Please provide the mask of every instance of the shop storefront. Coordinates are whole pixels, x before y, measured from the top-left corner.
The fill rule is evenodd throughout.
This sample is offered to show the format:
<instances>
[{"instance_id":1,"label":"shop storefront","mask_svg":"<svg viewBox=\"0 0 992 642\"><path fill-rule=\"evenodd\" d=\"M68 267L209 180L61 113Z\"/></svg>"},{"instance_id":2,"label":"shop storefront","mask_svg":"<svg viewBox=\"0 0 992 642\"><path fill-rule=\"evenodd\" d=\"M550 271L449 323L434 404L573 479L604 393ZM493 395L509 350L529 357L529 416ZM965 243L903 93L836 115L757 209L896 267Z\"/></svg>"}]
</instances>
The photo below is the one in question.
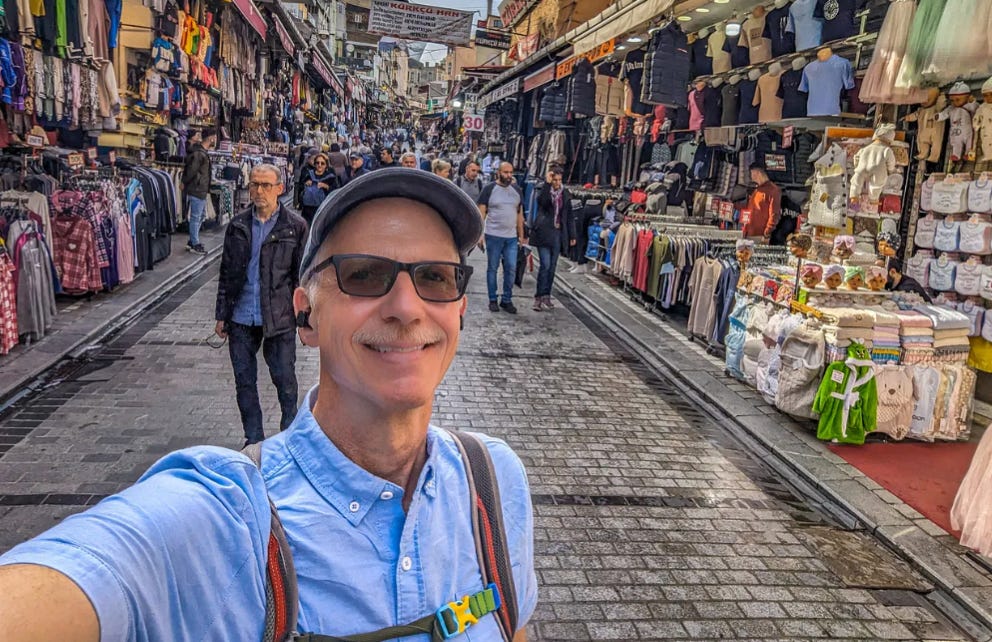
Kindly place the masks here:
<instances>
[{"instance_id":1,"label":"shop storefront","mask_svg":"<svg viewBox=\"0 0 992 642\"><path fill-rule=\"evenodd\" d=\"M191 134L209 127L218 131L219 146L210 152L213 172L206 227L224 223L247 202L245 186L252 166L264 162L285 166L293 143L303 143L314 123L330 125L333 111L346 111L343 85L320 54L313 57L322 84L315 83L305 68L307 47L292 17L276 4L262 13L253 0L209 1L182 8L172 2L153 3L125 0L111 16L103 1L83 1L84 9L56 24L54 3L46 17L18 14L18 5L8 3L2 36L4 93L0 107L0 163L6 191L0 192L0 316L0 355L19 344L41 341L52 327L60 299L115 292L170 255L173 235L186 230L182 172Z\"/></svg>"},{"instance_id":2,"label":"shop storefront","mask_svg":"<svg viewBox=\"0 0 992 642\"><path fill-rule=\"evenodd\" d=\"M735 1L688 13L685 3L631 1L537 52L484 87L478 104L485 110L485 140L497 144L522 175L528 211L533 216L536 187L551 167L561 168L572 195L579 241L569 257L607 275L650 309L685 319L688 334L725 358L726 370L754 387L783 412L808 420L821 439L841 445L871 441L978 442L971 420L976 399L992 398L992 314L985 313L992 296L992 188L992 142L986 142L992 99L992 60L980 25L987 29L990 8L964 24L955 10L908 0L843 3L826 12L819 3Z\"/></svg>"}]
</instances>

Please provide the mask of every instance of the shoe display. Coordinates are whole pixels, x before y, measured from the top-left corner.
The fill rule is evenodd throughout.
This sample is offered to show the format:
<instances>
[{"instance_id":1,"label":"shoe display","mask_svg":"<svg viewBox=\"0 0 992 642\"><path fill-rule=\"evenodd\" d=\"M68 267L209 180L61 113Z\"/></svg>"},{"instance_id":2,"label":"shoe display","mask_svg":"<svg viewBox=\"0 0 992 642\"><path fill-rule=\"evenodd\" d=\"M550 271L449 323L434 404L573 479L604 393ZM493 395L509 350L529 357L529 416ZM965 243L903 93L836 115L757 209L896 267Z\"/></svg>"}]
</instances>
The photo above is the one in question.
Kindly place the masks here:
<instances>
[{"instance_id":1,"label":"shoe display","mask_svg":"<svg viewBox=\"0 0 992 642\"><path fill-rule=\"evenodd\" d=\"M517 314L517 310L512 302L507 302L501 303L499 307L508 313L513 314Z\"/></svg>"},{"instance_id":2,"label":"shoe display","mask_svg":"<svg viewBox=\"0 0 992 642\"><path fill-rule=\"evenodd\" d=\"M489 306L489 311L492 312L499 312L500 308L496 301L490 301Z\"/></svg>"}]
</instances>

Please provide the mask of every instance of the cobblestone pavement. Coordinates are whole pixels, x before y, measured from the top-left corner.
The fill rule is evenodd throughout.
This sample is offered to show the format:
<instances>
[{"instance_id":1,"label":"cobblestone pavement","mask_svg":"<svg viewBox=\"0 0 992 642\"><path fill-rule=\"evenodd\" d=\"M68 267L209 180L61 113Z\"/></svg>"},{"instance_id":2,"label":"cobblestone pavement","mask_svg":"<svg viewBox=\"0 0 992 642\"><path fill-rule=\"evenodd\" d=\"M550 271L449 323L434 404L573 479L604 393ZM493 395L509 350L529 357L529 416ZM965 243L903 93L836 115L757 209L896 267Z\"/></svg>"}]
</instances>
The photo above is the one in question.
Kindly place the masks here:
<instances>
[{"instance_id":1,"label":"cobblestone pavement","mask_svg":"<svg viewBox=\"0 0 992 642\"><path fill-rule=\"evenodd\" d=\"M461 352L438 395L436 421L439 425L483 431L507 439L527 464L534 495L540 604L529 630L531 640L739 639L924 640L968 640L916 592L847 586L804 530L824 527L824 522L661 379L562 305L552 312L532 313L527 297L518 297L519 316L485 310L484 268L478 264ZM211 269L101 350L82 370L65 369L49 390L0 419L0 552L131 483L156 459L172 449L204 443L238 447L242 440L227 351L209 348L216 269ZM316 353L308 349L299 353L299 378L304 387L316 379ZM266 377L261 376L267 424L277 423L277 402ZM525 291L533 293L533 280L528 275Z\"/></svg>"}]
</instances>

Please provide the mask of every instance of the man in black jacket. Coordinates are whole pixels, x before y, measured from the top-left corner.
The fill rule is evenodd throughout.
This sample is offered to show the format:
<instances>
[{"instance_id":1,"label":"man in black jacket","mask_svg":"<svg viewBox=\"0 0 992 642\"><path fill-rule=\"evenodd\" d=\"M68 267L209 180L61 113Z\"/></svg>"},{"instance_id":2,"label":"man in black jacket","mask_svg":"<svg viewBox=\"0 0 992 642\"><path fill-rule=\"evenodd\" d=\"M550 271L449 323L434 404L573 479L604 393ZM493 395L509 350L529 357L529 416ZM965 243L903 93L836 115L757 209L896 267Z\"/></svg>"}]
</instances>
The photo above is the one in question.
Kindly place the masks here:
<instances>
[{"instance_id":1,"label":"man in black jacket","mask_svg":"<svg viewBox=\"0 0 992 642\"><path fill-rule=\"evenodd\" d=\"M186 155L182 181L184 194L187 204L189 231L187 250L200 254L206 254L206 250L199 240L199 232L205 217L206 204L209 197L211 181L211 163L207 150L212 149L216 142L216 132L211 128L206 128L193 138L193 143Z\"/></svg>"},{"instance_id":2,"label":"man in black jacket","mask_svg":"<svg viewBox=\"0 0 992 642\"><path fill-rule=\"evenodd\" d=\"M216 335L229 339L229 350L235 377L237 399L247 444L264 440L262 413L257 388L257 352L261 346L272 379L276 386L281 409L280 429L285 429L293 420L297 411L298 388L295 372L296 351L293 294L299 283L298 272L307 237L307 225L301 217L280 205L279 196L285 191L281 170L274 166L263 164L252 169L249 186L252 207L238 214L228 226L225 237L216 304Z\"/></svg>"},{"instance_id":3,"label":"man in black jacket","mask_svg":"<svg viewBox=\"0 0 992 642\"><path fill-rule=\"evenodd\" d=\"M533 307L534 311L549 310L554 307L551 301L551 293L559 256L577 243L576 222L571 206L571 195L563 185L561 168L553 167L547 174L547 180L537 198L537 212L532 224L530 234L530 244L538 250L540 265L537 281L537 288Z\"/></svg>"}]
</instances>

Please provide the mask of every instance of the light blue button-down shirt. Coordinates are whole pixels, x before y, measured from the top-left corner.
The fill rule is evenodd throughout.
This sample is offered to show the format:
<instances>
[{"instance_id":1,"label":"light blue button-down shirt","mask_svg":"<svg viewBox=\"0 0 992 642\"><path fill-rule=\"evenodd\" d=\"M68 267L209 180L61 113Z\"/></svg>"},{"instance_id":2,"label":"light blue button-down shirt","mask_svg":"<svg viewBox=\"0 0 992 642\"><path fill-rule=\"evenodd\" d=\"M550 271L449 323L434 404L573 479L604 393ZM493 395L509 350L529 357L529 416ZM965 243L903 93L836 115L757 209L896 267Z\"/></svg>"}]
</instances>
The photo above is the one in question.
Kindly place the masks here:
<instances>
[{"instance_id":1,"label":"light blue button-down shirt","mask_svg":"<svg viewBox=\"0 0 992 642\"><path fill-rule=\"evenodd\" d=\"M155 464L134 486L0 556L0 564L37 563L59 570L80 586L95 607L100 623L102 641L204 640L221 642L261 639L265 609L264 571L270 523L266 489L277 507L292 548L300 591L299 630L334 635L359 634L410 622L483 587L470 520L467 479L457 446L445 431L431 426L428 435L428 456L407 513L402 510L403 488L369 473L345 457L323 433L310 411L316 388L309 393L291 428L264 442L262 473L242 454L216 447L197 447L170 454ZM533 561L533 519L528 485L522 463L503 441L486 438L497 471L522 626L532 615L538 598ZM492 613L454 640L481 642L501 639ZM402 639L427 642L427 634Z\"/></svg>"},{"instance_id":2,"label":"light blue button-down shirt","mask_svg":"<svg viewBox=\"0 0 992 642\"><path fill-rule=\"evenodd\" d=\"M236 323L251 326L263 326L261 305L260 253L265 240L274 228L281 212L281 207L263 223L254 215L252 216L251 237L251 255L247 271L247 277L232 314L232 320Z\"/></svg>"}]
</instances>

